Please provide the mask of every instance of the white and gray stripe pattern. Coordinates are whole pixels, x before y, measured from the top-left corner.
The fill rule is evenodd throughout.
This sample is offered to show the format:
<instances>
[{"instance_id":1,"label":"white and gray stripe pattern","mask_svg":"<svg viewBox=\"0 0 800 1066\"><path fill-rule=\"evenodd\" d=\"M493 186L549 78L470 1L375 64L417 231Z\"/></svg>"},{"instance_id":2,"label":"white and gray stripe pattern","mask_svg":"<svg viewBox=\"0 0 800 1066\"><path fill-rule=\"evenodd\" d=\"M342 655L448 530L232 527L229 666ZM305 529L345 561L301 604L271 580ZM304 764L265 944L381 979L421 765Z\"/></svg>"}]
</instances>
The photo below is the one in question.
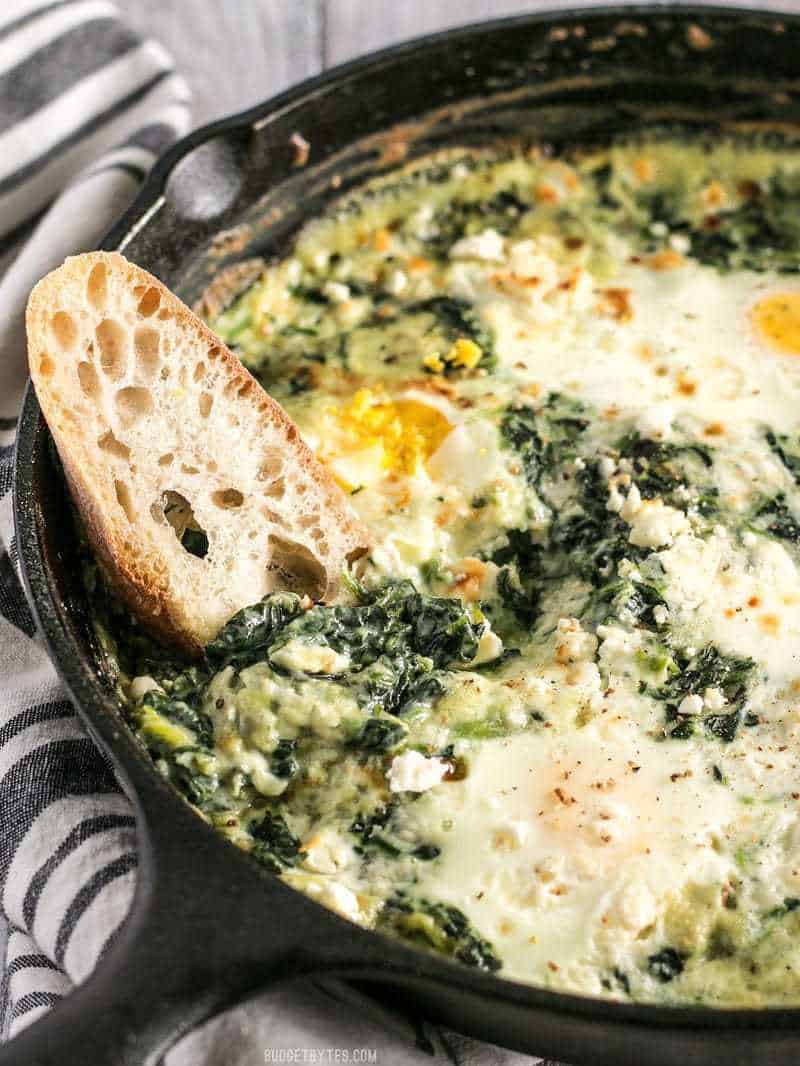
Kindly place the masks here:
<instances>
[{"instance_id":1,"label":"white and gray stripe pattern","mask_svg":"<svg viewBox=\"0 0 800 1066\"><path fill-rule=\"evenodd\" d=\"M136 860L133 815L109 767L87 737L35 635L33 620L19 583L11 507L12 458L17 414L25 380L23 307L32 283L68 254L95 246L118 213L129 203L158 155L189 127L188 91L162 47L131 32L108 0L6 0L0 7L0 253L12 247L17 237L39 223L0 283L0 724L0 906L10 926L0 995L1 1037L10 1037L37 1018L87 975L127 914L134 887Z\"/></svg>"}]
</instances>

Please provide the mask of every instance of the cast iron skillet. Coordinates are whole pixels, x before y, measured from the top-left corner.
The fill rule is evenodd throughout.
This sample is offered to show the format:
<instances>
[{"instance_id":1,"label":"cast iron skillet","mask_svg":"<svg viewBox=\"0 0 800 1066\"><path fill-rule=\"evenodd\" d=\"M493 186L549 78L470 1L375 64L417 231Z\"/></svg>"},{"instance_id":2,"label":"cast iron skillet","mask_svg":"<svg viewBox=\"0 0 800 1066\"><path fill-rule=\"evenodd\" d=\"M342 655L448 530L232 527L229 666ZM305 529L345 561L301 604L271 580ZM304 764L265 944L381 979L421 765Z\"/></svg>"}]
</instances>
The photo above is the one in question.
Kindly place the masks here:
<instances>
[{"instance_id":1,"label":"cast iron skillet","mask_svg":"<svg viewBox=\"0 0 800 1066\"><path fill-rule=\"evenodd\" d=\"M576 1062L742 1065L760 1061L794 1066L800 1056L800 1010L720 1010L658 1007L598 1001L505 982L353 926L280 882L202 822L161 780L121 719L118 704L96 663L77 576L61 480L48 448L48 434L30 388L23 409L17 445L15 497L17 532L28 590L53 659L97 743L113 763L136 809L140 862L134 909L119 938L86 984L0 1053L0 1066L130 1066L153 1062L180 1033L279 977L314 973L335 975L407 1009L492 1042ZM697 8L636 7L564 13L542 13L433 36L339 68L239 116L219 122L189 136L160 162L136 203L103 244L122 251L192 301L217 269L251 255L279 251L300 222L348 184L439 144L516 134L552 142L587 141L652 122L676 120L704 128L777 124L796 130L800 121L800 19L750 11ZM297 131L311 143L310 162L303 167L289 139Z\"/></svg>"}]
</instances>

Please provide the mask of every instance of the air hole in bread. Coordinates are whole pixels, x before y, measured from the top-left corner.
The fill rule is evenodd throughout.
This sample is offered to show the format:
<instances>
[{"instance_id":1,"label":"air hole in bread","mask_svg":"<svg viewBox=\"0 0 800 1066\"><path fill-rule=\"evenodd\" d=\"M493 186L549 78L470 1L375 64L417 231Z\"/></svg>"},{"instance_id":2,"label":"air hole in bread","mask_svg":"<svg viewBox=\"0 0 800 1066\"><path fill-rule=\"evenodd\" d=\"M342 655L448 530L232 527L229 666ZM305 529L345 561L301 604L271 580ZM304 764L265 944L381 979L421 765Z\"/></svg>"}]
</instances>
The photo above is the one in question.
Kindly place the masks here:
<instances>
[{"instance_id":1,"label":"air hole in bread","mask_svg":"<svg viewBox=\"0 0 800 1066\"><path fill-rule=\"evenodd\" d=\"M269 497L275 499L281 499L285 494L285 482L283 478L278 478L267 486L264 494Z\"/></svg>"},{"instance_id":2,"label":"air hole in bread","mask_svg":"<svg viewBox=\"0 0 800 1066\"><path fill-rule=\"evenodd\" d=\"M169 367L163 366L160 372L160 378L163 380L167 380L170 376L171 371Z\"/></svg>"},{"instance_id":3,"label":"air hole in bread","mask_svg":"<svg viewBox=\"0 0 800 1066\"><path fill-rule=\"evenodd\" d=\"M201 381L204 377L206 373L206 368L205 364L201 360L196 365L193 374L193 379L196 383Z\"/></svg>"},{"instance_id":4,"label":"air hole in bread","mask_svg":"<svg viewBox=\"0 0 800 1066\"><path fill-rule=\"evenodd\" d=\"M139 326L134 332L134 352L137 363L147 378L153 378L160 362L160 333L155 328L148 326Z\"/></svg>"},{"instance_id":5,"label":"air hole in bread","mask_svg":"<svg viewBox=\"0 0 800 1066\"><path fill-rule=\"evenodd\" d=\"M81 389L88 398L95 400L99 398L100 390L99 380L95 369L93 365L87 361L81 361L76 368Z\"/></svg>"},{"instance_id":6,"label":"air hole in bread","mask_svg":"<svg viewBox=\"0 0 800 1066\"><path fill-rule=\"evenodd\" d=\"M102 450L109 453L122 460L128 462L130 458L130 452L129 448L117 439L111 430L109 430L97 439L97 446Z\"/></svg>"},{"instance_id":7,"label":"air hole in bread","mask_svg":"<svg viewBox=\"0 0 800 1066\"><path fill-rule=\"evenodd\" d=\"M280 515L275 512L268 507L264 507L262 511L265 518L272 523L280 527L284 524L283 520Z\"/></svg>"},{"instance_id":8,"label":"air hole in bread","mask_svg":"<svg viewBox=\"0 0 800 1066\"><path fill-rule=\"evenodd\" d=\"M139 300L137 308L138 313L143 317L151 317L159 308L161 300L161 295L158 289L150 286L143 294Z\"/></svg>"},{"instance_id":9,"label":"air hole in bread","mask_svg":"<svg viewBox=\"0 0 800 1066\"><path fill-rule=\"evenodd\" d=\"M153 408L153 399L151 394L147 389L139 387L126 387L116 393L115 401L118 414L122 425L127 428L133 425L136 421L152 412Z\"/></svg>"},{"instance_id":10,"label":"air hole in bread","mask_svg":"<svg viewBox=\"0 0 800 1066\"><path fill-rule=\"evenodd\" d=\"M207 534L197 521L190 502L181 494L172 490L167 490L162 494L160 502L154 503L151 507L151 514L156 521L166 520L175 533L176 537L186 551L198 558L203 558L208 554L209 546Z\"/></svg>"},{"instance_id":11,"label":"air hole in bread","mask_svg":"<svg viewBox=\"0 0 800 1066\"><path fill-rule=\"evenodd\" d=\"M214 346L208 350L207 354L208 360L212 361L216 360L221 355L221 350L219 346Z\"/></svg>"},{"instance_id":12,"label":"air hole in bread","mask_svg":"<svg viewBox=\"0 0 800 1066\"><path fill-rule=\"evenodd\" d=\"M268 449L263 453L262 461L256 476L258 481L272 481L279 477L284 468L284 462L282 456L277 450Z\"/></svg>"},{"instance_id":13,"label":"air hole in bread","mask_svg":"<svg viewBox=\"0 0 800 1066\"><path fill-rule=\"evenodd\" d=\"M122 325L112 319L105 319L96 327L95 336L100 354L100 366L103 373L113 381L119 380L126 371L129 348L128 334Z\"/></svg>"},{"instance_id":14,"label":"air hole in bread","mask_svg":"<svg viewBox=\"0 0 800 1066\"><path fill-rule=\"evenodd\" d=\"M165 467L171 465L174 460L174 454L170 452L171 453L166 453L159 457L158 462L158 466Z\"/></svg>"},{"instance_id":15,"label":"air hole in bread","mask_svg":"<svg viewBox=\"0 0 800 1066\"><path fill-rule=\"evenodd\" d=\"M116 479L114 483L116 498L126 517L131 524L134 524L135 512L129 486L126 482Z\"/></svg>"},{"instance_id":16,"label":"air hole in bread","mask_svg":"<svg viewBox=\"0 0 800 1066\"><path fill-rule=\"evenodd\" d=\"M240 491L233 488L229 488L222 490L218 490L212 493L211 499L215 506L226 509L235 509L241 507L244 501L244 496Z\"/></svg>"},{"instance_id":17,"label":"air hole in bread","mask_svg":"<svg viewBox=\"0 0 800 1066\"><path fill-rule=\"evenodd\" d=\"M50 324L53 337L56 343L62 351L71 351L77 343L79 333L77 325L71 315L64 311L58 311L53 316Z\"/></svg>"},{"instance_id":18,"label":"air hole in bread","mask_svg":"<svg viewBox=\"0 0 800 1066\"><path fill-rule=\"evenodd\" d=\"M202 392L198 400L198 404L199 412L202 418L207 418L210 414L213 404L213 395L207 392Z\"/></svg>"},{"instance_id":19,"label":"air hole in bread","mask_svg":"<svg viewBox=\"0 0 800 1066\"><path fill-rule=\"evenodd\" d=\"M238 396L241 397L246 396L251 390L254 384L253 380L248 380L239 388L238 392Z\"/></svg>"},{"instance_id":20,"label":"air hole in bread","mask_svg":"<svg viewBox=\"0 0 800 1066\"><path fill-rule=\"evenodd\" d=\"M39 372L42 377L52 377L55 371L56 365L53 359L47 355L43 355L39 363Z\"/></svg>"},{"instance_id":21,"label":"air hole in bread","mask_svg":"<svg viewBox=\"0 0 800 1066\"><path fill-rule=\"evenodd\" d=\"M217 463L213 460L209 460L206 465L206 468L209 473L216 473L218 469Z\"/></svg>"},{"instance_id":22,"label":"air hole in bread","mask_svg":"<svg viewBox=\"0 0 800 1066\"><path fill-rule=\"evenodd\" d=\"M191 475L195 475L199 473L199 468L189 464L181 464L181 470L184 474Z\"/></svg>"},{"instance_id":23,"label":"air hole in bread","mask_svg":"<svg viewBox=\"0 0 800 1066\"><path fill-rule=\"evenodd\" d=\"M158 313L158 319L164 321L170 320L172 318L172 314L167 308L162 308Z\"/></svg>"},{"instance_id":24,"label":"air hole in bread","mask_svg":"<svg viewBox=\"0 0 800 1066\"><path fill-rule=\"evenodd\" d=\"M97 310L101 311L105 308L107 299L107 270L105 264L101 262L95 265L91 270L87 278L86 293L87 300L91 306Z\"/></svg>"},{"instance_id":25,"label":"air hole in bread","mask_svg":"<svg viewBox=\"0 0 800 1066\"><path fill-rule=\"evenodd\" d=\"M270 561L268 569L276 579L276 587L308 595L315 600L321 599L327 587L327 581L325 569L319 561L306 547L290 540L271 535L269 539Z\"/></svg>"}]
</instances>

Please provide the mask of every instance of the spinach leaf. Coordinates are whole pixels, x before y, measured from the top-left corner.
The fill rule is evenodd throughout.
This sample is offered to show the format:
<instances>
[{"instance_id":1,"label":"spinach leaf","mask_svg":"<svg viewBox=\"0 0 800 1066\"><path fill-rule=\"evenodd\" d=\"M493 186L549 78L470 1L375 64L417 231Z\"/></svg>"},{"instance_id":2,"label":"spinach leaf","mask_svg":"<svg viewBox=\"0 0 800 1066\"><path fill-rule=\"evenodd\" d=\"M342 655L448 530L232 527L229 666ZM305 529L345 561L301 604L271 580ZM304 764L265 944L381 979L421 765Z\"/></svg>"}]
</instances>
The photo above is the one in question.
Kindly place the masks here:
<instances>
[{"instance_id":1,"label":"spinach leaf","mask_svg":"<svg viewBox=\"0 0 800 1066\"><path fill-rule=\"evenodd\" d=\"M673 980L683 972L685 962L688 956L670 947L665 947L660 951L651 955L647 960L648 970L652 976L662 983L667 983Z\"/></svg>"},{"instance_id":2,"label":"spinach leaf","mask_svg":"<svg viewBox=\"0 0 800 1066\"><path fill-rule=\"evenodd\" d=\"M209 543L207 535L203 530L186 527L181 538L181 544L189 553L199 558L203 558L207 555L209 548Z\"/></svg>"},{"instance_id":3,"label":"spinach leaf","mask_svg":"<svg viewBox=\"0 0 800 1066\"><path fill-rule=\"evenodd\" d=\"M785 494L781 492L773 497L764 499L754 507L752 518L753 526L761 532L765 532L777 538L795 543L800 542L800 524L788 506Z\"/></svg>"},{"instance_id":4,"label":"spinach leaf","mask_svg":"<svg viewBox=\"0 0 800 1066\"><path fill-rule=\"evenodd\" d=\"M198 709L179 696L153 689L146 693L142 700L142 708L148 707L153 709L161 717L191 730L196 736L199 744L209 748L213 742L213 729L210 720Z\"/></svg>"},{"instance_id":5,"label":"spinach leaf","mask_svg":"<svg viewBox=\"0 0 800 1066\"><path fill-rule=\"evenodd\" d=\"M449 345L461 338L472 340L483 352L478 366L490 370L494 369L496 362L494 339L491 331L468 301L460 298L448 296L436 296L431 298L402 306L399 312L403 314L431 314ZM456 367L446 366L445 373L454 371Z\"/></svg>"},{"instance_id":6,"label":"spinach leaf","mask_svg":"<svg viewBox=\"0 0 800 1066\"><path fill-rule=\"evenodd\" d=\"M424 242L432 254L445 257L454 243L463 237L491 228L504 235L512 233L518 225L521 217L531 206L530 200L523 198L522 192L516 185L499 191L491 198L470 200L453 198L435 214L430 237L424 238Z\"/></svg>"},{"instance_id":7,"label":"spinach leaf","mask_svg":"<svg viewBox=\"0 0 800 1066\"><path fill-rule=\"evenodd\" d=\"M698 509L712 513L716 508L717 488L707 482L707 472L713 465L712 451L707 446L695 443L687 444L654 441L642 437L637 433L632 433L619 442L618 449L621 457L629 459L633 465L633 476L643 498L661 497L674 506L686 508L686 503L675 491L690 484L699 494L703 505Z\"/></svg>"},{"instance_id":8,"label":"spinach leaf","mask_svg":"<svg viewBox=\"0 0 800 1066\"><path fill-rule=\"evenodd\" d=\"M576 401L568 401L558 393L552 393L540 409L529 406L509 406L504 413L500 426L502 438L507 446L514 449L520 457L527 482L533 487L540 488L543 475L552 475L559 464L575 456L577 442L589 424L588 420L582 417L583 407Z\"/></svg>"},{"instance_id":9,"label":"spinach leaf","mask_svg":"<svg viewBox=\"0 0 800 1066\"><path fill-rule=\"evenodd\" d=\"M691 255L703 263L725 270L777 271L794 273L800 270L800 223L797 216L800 203L800 175L779 170L763 185L750 188L748 197L732 209L707 217L701 226L691 231Z\"/></svg>"},{"instance_id":10,"label":"spinach leaf","mask_svg":"<svg viewBox=\"0 0 800 1066\"><path fill-rule=\"evenodd\" d=\"M270 759L270 769L275 776L282 779L291 779L299 772L299 764L296 754L297 744L296 740L281 739L271 754Z\"/></svg>"},{"instance_id":11,"label":"spinach leaf","mask_svg":"<svg viewBox=\"0 0 800 1066\"><path fill-rule=\"evenodd\" d=\"M231 663L240 668L259 660L273 641L276 635L290 621L303 613L300 597L293 593L284 592L271 595L259 602L237 612L206 647L206 655L215 671Z\"/></svg>"},{"instance_id":12,"label":"spinach leaf","mask_svg":"<svg viewBox=\"0 0 800 1066\"><path fill-rule=\"evenodd\" d=\"M283 817L278 813L267 810L259 822L251 824L249 828L254 841L251 851L252 855L274 872L278 873L288 867L296 865L300 852L300 842L291 832Z\"/></svg>"},{"instance_id":13,"label":"spinach leaf","mask_svg":"<svg viewBox=\"0 0 800 1066\"><path fill-rule=\"evenodd\" d=\"M386 752L397 746L407 734L407 728L402 722L392 719L374 717L367 720L358 735L351 743L356 747L369 752Z\"/></svg>"},{"instance_id":14,"label":"spinach leaf","mask_svg":"<svg viewBox=\"0 0 800 1066\"><path fill-rule=\"evenodd\" d=\"M625 611L633 623L651 628L658 628L654 613L656 607L666 608L667 604L658 587L652 584L640 581L618 580L598 589L595 598L597 602L610 603L616 616Z\"/></svg>"},{"instance_id":15,"label":"spinach leaf","mask_svg":"<svg viewBox=\"0 0 800 1066\"><path fill-rule=\"evenodd\" d=\"M679 707L684 697L691 694L702 694L706 688L719 688L725 697L727 710L719 713L707 713L697 716L707 732L721 740L728 742L734 738L739 728L756 664L752 659L722 654L713 644L708 644L690 658L679 652L675 653L678 670L656 696L667 701L666 719L668 735L676 739L684 739L694 734L696 718L680 712Z\"/></svg>"},{"instance_id":16,"label":"spinach leaf","mask_svg":"<svg viewBox=\"0 0 800 1066\"><path fill-rule=\"evenodd\" d=\"M800 484L800 455L792 447L790 439L784 435L776 435L771 429L766 432L765 437L770 449L779 459L797 484Z\"/></svg>"},{"instance_id":17,"label":"spinach leaf","mask_svg":"<svg viewBox=\"0 0 800 1066\"><path fill-rule=\"evenodd\" d=\"M800 899L793 897L785 897L781 904L767 912L765 916L768 919L783 918L788 914L792 913L800 908Z\"/></svg>"},{"instance_id":18,"label":"spinach leaf","mask_svg":"<svg viewBox=\"0 0 800 1066\"><path fill-rule=\"evenodd\" d=\"M409 897L399 893L385 904L378 921L378 927L391 932L410 942L427 947L475 968L494 973L501 968L502 964L491 944L478 933L460 909L444 903Z\"/></svg>"}]
</instances>

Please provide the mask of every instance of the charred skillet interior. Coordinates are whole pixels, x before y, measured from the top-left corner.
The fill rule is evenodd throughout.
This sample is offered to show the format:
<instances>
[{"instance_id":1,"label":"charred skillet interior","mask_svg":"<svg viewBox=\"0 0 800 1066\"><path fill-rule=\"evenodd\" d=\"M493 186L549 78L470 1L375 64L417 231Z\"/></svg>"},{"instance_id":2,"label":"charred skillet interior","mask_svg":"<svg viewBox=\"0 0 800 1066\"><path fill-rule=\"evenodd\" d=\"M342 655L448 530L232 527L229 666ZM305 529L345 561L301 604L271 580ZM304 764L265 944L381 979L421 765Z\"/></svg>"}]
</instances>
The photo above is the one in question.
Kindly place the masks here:
<instances>
[{"instance_id":1,"label":"charred skillet interior","mask_svg":"<svg viewBox=\"0 0 800 1066\"><path fill-rule=\"evenodd\" d=\"M95 739L113 762L137 809L141 862L134 914L93 977L82 989L0 1054L0 1063L125 1064L149 1062L185 1029L281 975L323 973L344 977L401 1006L496 1043L576 1062L744 1063L769 1054L771 1063L794 1063L800 1051L800 1012L793 1010L724 1011L601 1002L517 985L420 953L351 925L277 881L207 827L167 788L125 727L94 653L66 519L64 491L34 395L29 390L20 427L16 471L16 527L28 589L54 659ZM401 161L453 142L477 144L514 135L558 145L598 141L644 124L674 122L712 129L799 128L800 86L796 78L800 19L755 12L635 7L531 16L440 35L341 68L252 111L194 133L162 160L135 205L104 242L162 278L187 301L196 302L219 272L251 258L279 253L299 224L346 188Z\"/></svg>"}]
</instances>

